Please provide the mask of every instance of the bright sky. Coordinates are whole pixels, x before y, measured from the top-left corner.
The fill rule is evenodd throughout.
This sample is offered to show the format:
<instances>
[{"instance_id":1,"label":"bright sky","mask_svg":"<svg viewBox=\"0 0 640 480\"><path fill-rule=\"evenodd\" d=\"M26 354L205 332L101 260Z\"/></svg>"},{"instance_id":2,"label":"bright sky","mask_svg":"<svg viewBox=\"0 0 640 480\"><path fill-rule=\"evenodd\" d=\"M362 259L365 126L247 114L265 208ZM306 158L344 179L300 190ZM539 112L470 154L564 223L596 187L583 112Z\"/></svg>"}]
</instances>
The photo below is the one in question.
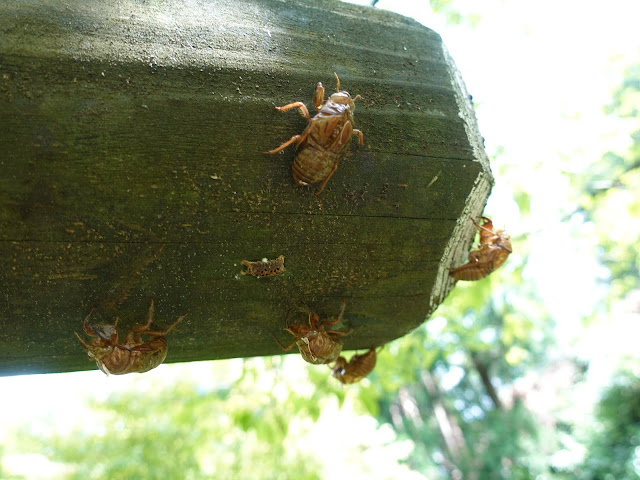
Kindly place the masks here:
<instances>
[{"instance_id":1,"label":"bright sky","mask_svg":"<svg viewBox=\"0 0 640 480\"><path fill-rule=\"evenodd\" d=\"M609 149L622 150L628 140L624 128L604 115L602 107L609 102L611 91L622 81L622 68L640 57L640 37L638 30L640 3L628 0L610 0L606 3L577 0L514 0L455 1L455 8L463 12L477 12L482 18L476 27L449 26L431 11L428 1L382 0L376 6L412 17L441 34L463 76L476 105L481 130L490 157L503 147L504 153L492 160L497 183L487 209L499 225L506 225L512 233L535 235L538 247L532 254L532 266L526 274L536 279L565 328L560 334L574 333L579 326L580 314L591 310L600 293L595 284L596 266L570 241L569 226L559 224L560 209L571 210L566 204L566 180L560 172L576 170ZM33 417L52 418L60 428L65 428L67 415L81 410L84 392L92 392L100 396L127 386L144 390L152 379L171 380L170 370L162 366L142 377L107 377L96 371L73 374L1 378L0 439L9 426ZM522 164L521 175L511 174L511 181L544 189L545 194L538 193L532 211L533 224L523 223L511 198L511 186L499 183L502 166ZM566 271L572 271L572 288L567 288ZM182 367L173 369L182 379L187 374ZM199 364L195 363L191 375L198 379ZM639 335L626 335L635 342Z\"/></svg>"}]
</instances>

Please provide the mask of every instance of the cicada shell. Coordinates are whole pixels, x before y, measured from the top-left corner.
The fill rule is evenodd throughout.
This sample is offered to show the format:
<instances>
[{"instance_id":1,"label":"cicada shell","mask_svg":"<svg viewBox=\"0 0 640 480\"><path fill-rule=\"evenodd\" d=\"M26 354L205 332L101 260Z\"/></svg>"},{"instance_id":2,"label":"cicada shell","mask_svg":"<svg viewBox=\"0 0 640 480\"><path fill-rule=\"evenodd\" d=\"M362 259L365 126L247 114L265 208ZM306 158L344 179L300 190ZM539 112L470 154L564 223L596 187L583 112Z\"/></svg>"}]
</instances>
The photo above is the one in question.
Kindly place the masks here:
<instances>
[{"instance_id":1,"label":"cicada shell","mask_svg":"<svg viewBox=\"0 0 640 480\"><path fill-rule=\"evenodd\" d=\"M294 142L299 150L292 167L295 185L302 186L323 182L317 191L316 195L322 192L331 176L335 173L339 163L347 153L354 133L359 137L359 144L363 145L363 133L354 127L355 102L360 96L353 97L346 91L340 91L340 79L335 73L337 84L336 92L324 102L324 87L319 81L315 87L314 104L318 112L312 119L304 102L295 102L276 108L279 112L286 111L297 107L308 123L302 134L296 135L278 147L265 153L273 154L282 150Z\"/></svg>"},{"instance_id":2,"label":"cicada shell","mask_svg":"<svg viewBox=\"0 0 640 480\"><path fill-rule=\"evenodd\" d=\"M282 273L286 270L284 264L284 256L280 255L275 259L271 260L255 261L242 260L241 263L245 268L241 273L244 275L250 275L258 277L265 277L274 276Z\"/></svg>"},{"instance_id":3,"label":"cicada shell","mask_svg":"<svg viewBox=\"0 0 640 480\"><path fill-rule=\"evenodd\" d=\"M361 355L356 354L347 362L345 358L341 356L337 359L335 364L332 369L332 376L336 378L343 384L351 384L359 382L369 374L374 369L377 358L377 351L373 348Z\"/></svg>"},{"instance_id":4,"label":"cicada shell","mask_svg":"<svg viewBox=\"0 0 640 480\"><path fill-rule=\"evenodd\" d=\"M296 338L287 346L283 345L274 335L274 338L284 351L289 351L296 343L303 358L303 359L312 364L325 364L333 362L338 358L343 346L342 340L340 336L348 335L352 331L325 330L324 326L331 326L335 325L341 321L345 308L345 301L343 297L340 313L336 319L320 321L318 314L310 311L308 315L308 325L304 324L297 324L289 325L289 315L287 315L285 330L292 334Z\"/></svg>"},{"instance_id":5,"label":"cicada shell","mask_svg":"<svg viewBox=\"0 0 640 480\"><path fill-rule=\"evenodd\" d=\"M160 365L166 357L168 349L168 345L165 335L186 317L186 314L180 317L163 332L149 330L152 321L154 310L154 303L152 299L146 324L132 327L125 337L124 342L120 343L117 324L120 319L116 318L114 324L92 325L88 323L93 311L83 321L83 331L91 337L95 337L88 344L76 333L78 338L87 352L89 359L96 361L98 368L106 374L120 375L135 372L141 373L146 372ZM143 336L153 337L147 341L143 340Z\"/></svg>"},{"instance_id":6,"label":"cicada shell","mask_svg":"<svg viewBox=\"0 0 640 480\"><path fill-rule=\"evenodd\" d=\"M512 247L510 237L504 230L493 231L493 225L491 220L483 216L484 223L480 225L473 220L474 225L479 229L480 245L476 250L472 250L468 256L468 263L461 266L450 269L450 275L457 280L461 280L472 281L484 278L504 264L507 258L512 251Z\"/></svg>"}]
</instances>

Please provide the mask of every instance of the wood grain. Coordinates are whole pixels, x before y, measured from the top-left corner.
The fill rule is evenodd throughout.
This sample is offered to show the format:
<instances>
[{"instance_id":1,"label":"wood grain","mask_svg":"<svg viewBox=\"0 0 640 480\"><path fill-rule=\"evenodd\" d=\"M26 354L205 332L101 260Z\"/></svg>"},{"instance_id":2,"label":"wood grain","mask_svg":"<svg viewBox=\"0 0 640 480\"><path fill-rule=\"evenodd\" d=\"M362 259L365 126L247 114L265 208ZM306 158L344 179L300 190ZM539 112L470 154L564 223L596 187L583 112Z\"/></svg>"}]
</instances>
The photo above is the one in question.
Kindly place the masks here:
<instances>
[{"instance_id":1,"label":"wood grain","mask_svg":"<svg viewBox=\"0 0 640 480\"><path fill-rule=\"evenodd\" d=\"M169 362L281 354L271 335L283 335L286 312L304 302L324 317L338 311L341 297L346 296L345 322L357 330L345 339L345 349L376 347L403 335L424 322L453 285L446 272L451 263L465 258L475 230L467 218L480 215L493 181L466 90L438 34L406 18L372 9L334 2L225 1L165 2L54 0L43 2L17 0L0 4L0 289L0 375L93 369L73 333L94 305L94 320L109 322L119 315L123 330L144 318L151 297L156 301L155 325L162 329L187 311L190 315L169 335ZM305 129L305 120L295 112L278 113L273 106L300 100L311 106L315 83L321 80L329 93L335 88L334 70L340 75L343 89L363 97L356 105L355 125L364 132L364 146L354 145L321 195L294 186L291 171L293 148L275 156L262 153ZM279 257L286 257L286 272L269 279L241 275L241 260Z\"/></svg>"}]
</instances>

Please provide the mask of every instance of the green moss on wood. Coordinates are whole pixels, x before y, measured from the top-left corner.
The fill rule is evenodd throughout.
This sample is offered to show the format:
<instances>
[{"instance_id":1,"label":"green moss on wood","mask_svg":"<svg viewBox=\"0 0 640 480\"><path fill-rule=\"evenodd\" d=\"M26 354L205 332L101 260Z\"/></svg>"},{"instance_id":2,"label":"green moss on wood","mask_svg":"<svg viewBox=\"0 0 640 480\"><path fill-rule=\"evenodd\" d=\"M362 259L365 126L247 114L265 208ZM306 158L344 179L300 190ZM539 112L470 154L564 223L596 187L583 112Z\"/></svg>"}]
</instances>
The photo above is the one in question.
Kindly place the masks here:
<instances>
[{"instance_id":1,"label":"green moss on wood","mask_svg":"<svg viewBox=\"0 0 640 480\"><path fill-rule=\"evenodd\" d=\"M93 369L73 334L94 305L96 321L111 321L119 315L124 329L144 318L150 297L156 300L156 321L162 327L189 310L189 317L170 334L168 362L281 353L271 334L282 334L286 312L304 301L323 316L336 314L342 295L347 298L345 320L357 330L345 339L345 348L366 348L386 343L421 324L447 292L446 267L453 245L469 243L473 231L459 227L457 218L481 211L491 183L491 173L470 137L478 134L474 121L458 116L467 99L436 34L404 18L365 8L367 21L361 21L363 8L329 1L322 9L317 3L239 2L194 3L187 12L177 1L148 6L139 2L17 1L0 5L0 135L3 175L0 179L0 287L5 298L0 307L0 374ZM272 106L300 100L310 103L316 81L334 89L333 71L340 73L343 88L364 98L357 101L356 124L364 132L365 146L354 147L319 197L313 188L294 188L291 171L294 149L272 156L262 154L303 130L306 121L295 112L277 113ZM280 276L261 279L240 275L242 259L273 258L285 254L287 271Z\"/></svg>"}]
</instances>

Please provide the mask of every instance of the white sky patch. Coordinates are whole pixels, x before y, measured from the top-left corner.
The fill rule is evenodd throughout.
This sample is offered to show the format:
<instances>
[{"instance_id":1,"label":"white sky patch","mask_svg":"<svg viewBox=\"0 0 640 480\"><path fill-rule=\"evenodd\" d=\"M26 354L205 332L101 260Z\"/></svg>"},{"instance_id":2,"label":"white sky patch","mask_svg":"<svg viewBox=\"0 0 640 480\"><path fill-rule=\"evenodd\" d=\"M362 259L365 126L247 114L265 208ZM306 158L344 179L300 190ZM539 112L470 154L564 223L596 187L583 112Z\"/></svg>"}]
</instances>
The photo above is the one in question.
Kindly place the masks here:
<instances>
[{"instance_id":1,"label":"white sky patch","mask_svg":"<svg viewBox=\"0 0 640 480\"><path fill-rule=\"evenodd\" d=\"M397 441L395 433L389 425L379 425L373 417L359 415L350 408L350 403L346 402L340 410L335 405L327 406L316 423L306 436L299 438L298 445L299 451L314 452L314 457L324 459L324 478L347 478L352 480L379 479L393 479L422 480L427 478L400 463L411 453L414 447L411 441ZM352 458L359 458L359 462L353 463Z\"/></svg>"},{"instance_id":2,"label":"white sky patch","mask_svg":"<svg viewBox=\"0 0 640 480\"><path fill-rule=\"evenodd\" d=\"M434 315L427 323L425 327L430 337L435 337L439 336L446 326L447 322L446 318L438 315Z\"/></svg>"},{"instance_id":3,"label":"white sky patch","mask_svg":"<svg viewBox=\"0 0 640 480\"><path fill-rule=\"evenodd\" d=\"M541 295L545 300L547 309L551 312L557 322L556 330L558 339L561 343L573 341L582 330L582 318L592 314L598 307L598 303L603 301L604 292L597 282L597 275L602 272L601 268L593 257L571 238L570 225L555 224L539 232L532 238L535 242L523 277L525 281L535 282Z\"/></svg>"},{"instance_id":4,"label":"white sky patch","mask_svg":"<svg viewBox=\"0 0 640 480\"><path fill-rule=\"evenodd\" d=\"M9 454L0 459L2 462L2 468L8 472L10 472L14 475L35 480L54 478L63 478L72 473L72 469L64 465L49 461L45 455L39 454Z\"/></svg>"}]
</instances>

